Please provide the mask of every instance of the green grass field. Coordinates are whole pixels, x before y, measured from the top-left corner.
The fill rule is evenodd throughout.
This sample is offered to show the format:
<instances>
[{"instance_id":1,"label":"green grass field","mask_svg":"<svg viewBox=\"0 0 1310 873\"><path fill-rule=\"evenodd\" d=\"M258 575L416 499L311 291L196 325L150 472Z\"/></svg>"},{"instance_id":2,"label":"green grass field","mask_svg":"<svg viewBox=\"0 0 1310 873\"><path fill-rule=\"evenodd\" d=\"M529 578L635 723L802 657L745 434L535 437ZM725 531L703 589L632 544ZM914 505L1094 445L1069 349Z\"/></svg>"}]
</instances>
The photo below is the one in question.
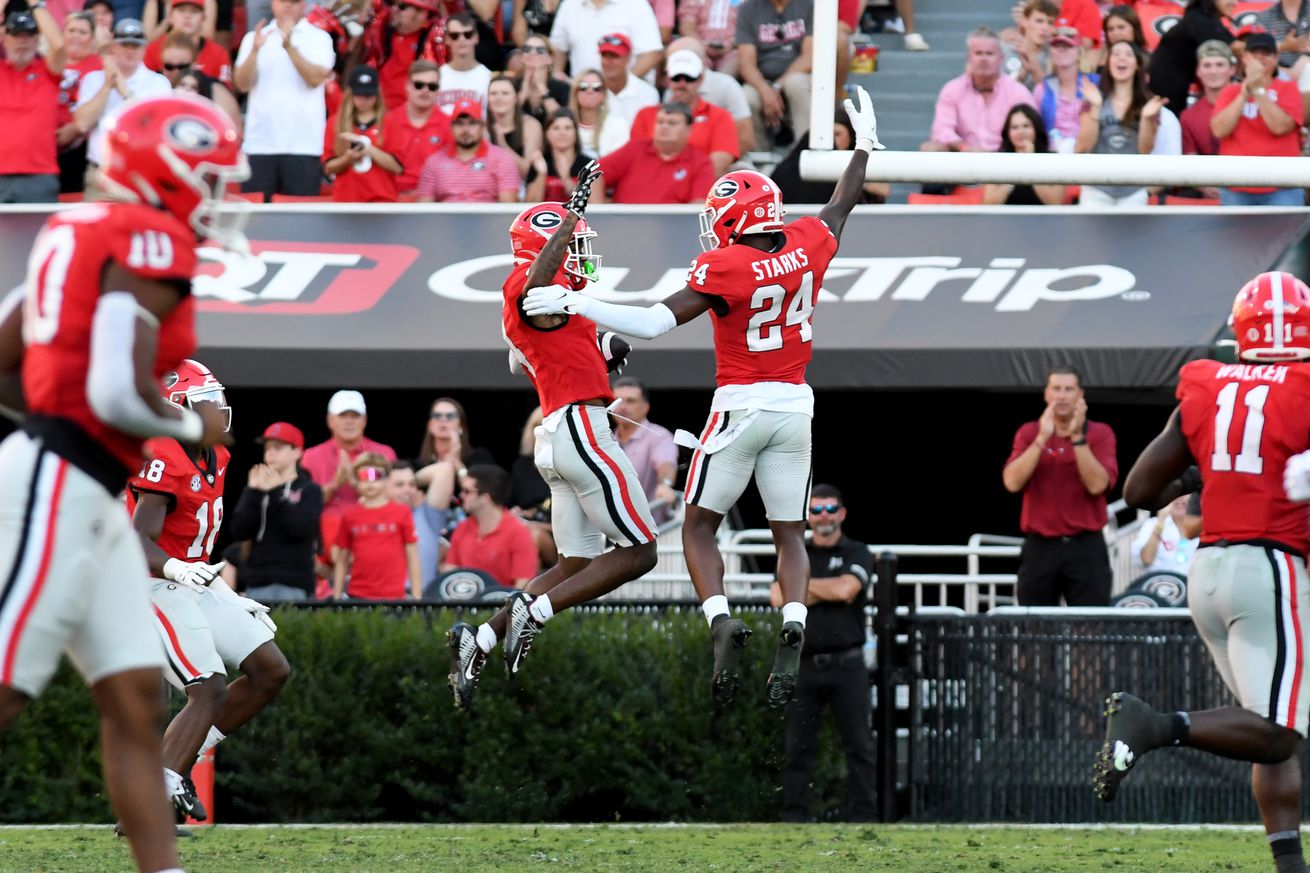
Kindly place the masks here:
<instances>
[{"instance_id":1,"label":"green grass field","mask_svg":"<svg viewBox=\"0 0 1310 873\"><path fill-rule=\"evenodd\" d=\"M626 871L715 871L721 873L840 871L909 871L913 873L992 871L1063 873L1149 871L1153 873L1273 869L1262 833L1249 829L1161 829L999 828L962 826L766 825L696 826L436 826L391 827L199 828L180 844L188 873L298 873L302 871L348 871L352 873L484 873L531 870ZM7 873L113 873L133 870L127 843L114 838L107 827L50 828L0 828L0 867Z\"/></svg>"}]
</instances>

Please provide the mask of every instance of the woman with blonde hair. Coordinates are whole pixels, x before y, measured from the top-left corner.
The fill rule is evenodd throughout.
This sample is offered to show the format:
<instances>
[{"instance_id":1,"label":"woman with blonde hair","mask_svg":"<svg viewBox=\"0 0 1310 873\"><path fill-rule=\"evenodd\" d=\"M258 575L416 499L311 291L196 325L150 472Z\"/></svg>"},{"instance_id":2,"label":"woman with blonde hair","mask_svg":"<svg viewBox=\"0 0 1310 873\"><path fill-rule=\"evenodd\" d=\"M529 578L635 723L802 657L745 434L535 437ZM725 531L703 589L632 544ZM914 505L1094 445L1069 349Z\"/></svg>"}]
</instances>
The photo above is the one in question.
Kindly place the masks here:
<instances>
[{"instance_id":1,"label":"woman with blonde hair","mask_svg":"<svg viewBox=\"0 0 1310 873\"><path fill-rule=\"evenodd\" d=\"M334 177L333 198L335 202L397 202L396 176L402 169L398 160L384 148L382 131L385 109L380 93L377 71L371 66L359 65L351 71L339 110L329 121L326 128L324 151L324 172Z\"/></svg>"},{"instance_id":2,"label":"woman with blonde hair","mask_svg":"<svg viewBox=\"0 0 1310 873\"><path fill-rule=\"evenodd\" d=\"M588 157L601 157L626 144L629 138L630 128L619 116L609 112L607 92L600 72L594 69L588 69L579 73L574 79L570 94L569 107L576 121L583 151Z\"/></svg>"},{"instance_id":3,"label":"woman with blonde hair","mask_svg":"<svg viewBox=\"0 0 1310 873\"><path fill-rule=\"evenodd\" d=\"M513 153L520 177L525 177L531 168L533 156L539 153L542 148L543 133L541 123L533 117L524 113L518 96L517 83L513 78L505 75L496 75L489 83L487 95L487 132L491 141Z\"/></svg>"}]
</instances>

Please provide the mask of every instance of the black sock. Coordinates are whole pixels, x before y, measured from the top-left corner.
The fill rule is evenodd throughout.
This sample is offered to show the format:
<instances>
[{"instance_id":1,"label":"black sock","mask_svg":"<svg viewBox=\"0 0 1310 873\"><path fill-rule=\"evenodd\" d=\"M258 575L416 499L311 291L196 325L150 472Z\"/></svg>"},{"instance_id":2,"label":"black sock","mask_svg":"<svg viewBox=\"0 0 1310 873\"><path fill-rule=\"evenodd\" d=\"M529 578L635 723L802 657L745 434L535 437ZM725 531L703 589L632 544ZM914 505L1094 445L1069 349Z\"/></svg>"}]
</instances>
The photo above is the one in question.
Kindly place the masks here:
<instances>
[{"instance_id":1,"label":"black sock","mask_svg":"<svg viewBox=\"0 0 1310 873\"><path fill-rule=\"evenodd\" d=\"M1186 712L1178 711L1170 716L1171 724L1170 745L1177 746L1185 746L1189 743L1190 731L1190 717Z\"/></svg>"},{"instance_id":2,"label":"black sock","mask_svg":"<svg viewBox=\"0 0 1310 873\"><path fill-rule=\"evenodd\" d=\"M1277 873L1306 873L1307 869L1302 849L1299 831L1285 831L1268 835L1268 841L1275 861Z\"/></svg>"}]
</instances>

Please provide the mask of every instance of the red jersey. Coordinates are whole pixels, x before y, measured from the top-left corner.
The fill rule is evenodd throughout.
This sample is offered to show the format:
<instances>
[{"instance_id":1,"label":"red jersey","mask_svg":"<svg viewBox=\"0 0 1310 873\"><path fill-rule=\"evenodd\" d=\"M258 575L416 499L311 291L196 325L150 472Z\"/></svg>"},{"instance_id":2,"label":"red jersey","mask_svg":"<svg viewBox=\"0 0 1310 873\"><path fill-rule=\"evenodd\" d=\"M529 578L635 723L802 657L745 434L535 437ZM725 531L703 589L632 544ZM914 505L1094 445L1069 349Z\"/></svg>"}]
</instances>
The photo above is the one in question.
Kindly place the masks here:
<instances>
[{"instance_id":1,"label":"red jersey","mask_svg":"<svg viewBox=\"0 0 1310 873\"><path fill-rule=\"evenodd\" d=\"M396 202L398 198L396 175L376 164L369 154L338 173L334 178L332 188L334 202ZM325 164L336 156L337 125L340 117L334 113L327 122L322 162ZM351 132L368 137L374 146L384 150L381 128L376 123L364 129L357 127Z\"/></svg>"},{"instance_id":2,"label":"red jersey","mask_svg":"<svg viewBox=\"0 0 1310 873\"><path fill-rule=\"evenodd\" d=\"M408 570L406 545L416 543L417 538L411 510L401 504L391 502L379 507L367 508L357 504L348 508L342 516L337 532L336 545L353 553L347 592L351 598L372 599L404 599Z\"/></svg>"},{"instance_id":3,"label":"red jersey","mask_svg":"<svg viewBox=\"0 0 1310 873\"><path fill-rule=\"evenodd\" d=\"M209 563L223 517L223 493L230 452L226 447L218 446L207 452L205 460L197 463L176 439L162 437L149 440L145 446L145 459L139 471L128 483L127 504L129 514L135 512L138 495L144 491L164 495L169 501L168 513L157 544L170 558L190 562L199 561Z\"/></svg>"},{"instance_id":4,"label":"red jersey","mask_svg":"<svg viewBox=\"0 0 1310 873\"><path fill-rule=\"evenodd\" d=\"M1288 457L1310 448L1310 364L1225 364L1211 360L1192 361L1182 367L1177 391L1182 431L1203 475L1201 542L1267 540L1282 544L1302 556L1310 549L1306 506L1287 499L1282 477Z\"/></svg>"},{"instance_id":5,"label":"red jersey","mask_svg":"<svg viewBox=\"0 0 1310 873\"><path fill-rule=\"evenodd\" d=\"M393 111L389 110L385 116L382 127L383 140L386 144L386 151L396 157L402 166L402 172L396 176L396 187L403 192L413 191L417 185L420 172L426 160L451 140L451 125L449 116L435 107L425 126L417 128L410 122L406 108L402 106Z\"/></svg>"},{"instance_id":6,"label":"red jersey","mask_svg":"<svg viewBox=\"0 0 1310 873\"><path fill-rule=\"evenodd\" d=\"M538 393L543 414L547 416L568 404L593 399L602 399L608 402L613 399L605 361L598 345L595 321L573 314L560 327L543 330L532 327L521 314L520 308L530 264L517 264L503 285L502 333L508 344L527 360L526 371ZM554 278L556 283L572 287L572 280L561 268Z\"/></svg>"},{"instance_id":7,"label":"red jersey","mask_svg":"<svg viewBox=\"0 0 1310 873\"><path fill-rule=\"evenodd\" d=\"M56 213L49 218L37 238L29 256L22 332L26 348L22 371L24 393L30 413L69 420L122 463L125 478L140 467L142 438L113 429L92 412L86 393L93 319L102 290L101 277L110 262L148 280L175 283L188 292L196 266L196 234L171 214L145 205L121 203L90 203ZM153 376L158 378L192 355L196 347L194 300L187 292L160 324Z\"/></svg>"},{"instance_id":8,"label":"red jersey","mask_svg":"<svg viewBox=\"0 0 1310 873\"><path fill-rule=\"evenodd\" d=\"M686 281L693 290L722 300L725 306L712 308L718 386L745 385L761 382L804 383L806 368L812 356L812 315L826 270L839 242L826 225L816 217L804 217L783 228L784 244L775 252L767 252L742 244L732 244L702 254L693 262Z\"/></svg>"}]
</instances>

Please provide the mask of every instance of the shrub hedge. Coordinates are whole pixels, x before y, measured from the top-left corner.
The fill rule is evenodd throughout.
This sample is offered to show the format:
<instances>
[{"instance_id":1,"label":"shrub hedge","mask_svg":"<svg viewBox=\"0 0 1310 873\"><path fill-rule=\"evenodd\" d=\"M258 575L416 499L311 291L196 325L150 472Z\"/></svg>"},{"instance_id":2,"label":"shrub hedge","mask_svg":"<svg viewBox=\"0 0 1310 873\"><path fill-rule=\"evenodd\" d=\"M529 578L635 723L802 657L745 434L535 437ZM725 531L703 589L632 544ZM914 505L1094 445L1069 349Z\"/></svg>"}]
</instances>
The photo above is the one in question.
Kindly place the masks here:
<instances>
[{"instance_id":1,"label":"shrub hedge","mask_svg":"<svg viewBox=\"0 0 1310 873\"><path fill-rule=\"evenodd\" d=\"M281 699L218 748L217 819L226 822L431 821L739 821L775 819L778 810L782 740L781 714L765 706L764 689L778 624L775 612L749 618L757 635L743 662L743 689L734 707L716 714L708 692L712 651L700 610L569 611L550 621L517 681L506 679L496 650L484 671L472 714L457 713L446 683L445 629L455 620L482 621L487 613L438 609L279 610L279 641L295 669ZM48 692L0 740L0 819L13 822L108 821L111 816L102 785L94 710L76 674L65 666ZM843 794L840 747L827 727L815 778L816 814L838 807Z\"/></svg>"}]
</instances>

